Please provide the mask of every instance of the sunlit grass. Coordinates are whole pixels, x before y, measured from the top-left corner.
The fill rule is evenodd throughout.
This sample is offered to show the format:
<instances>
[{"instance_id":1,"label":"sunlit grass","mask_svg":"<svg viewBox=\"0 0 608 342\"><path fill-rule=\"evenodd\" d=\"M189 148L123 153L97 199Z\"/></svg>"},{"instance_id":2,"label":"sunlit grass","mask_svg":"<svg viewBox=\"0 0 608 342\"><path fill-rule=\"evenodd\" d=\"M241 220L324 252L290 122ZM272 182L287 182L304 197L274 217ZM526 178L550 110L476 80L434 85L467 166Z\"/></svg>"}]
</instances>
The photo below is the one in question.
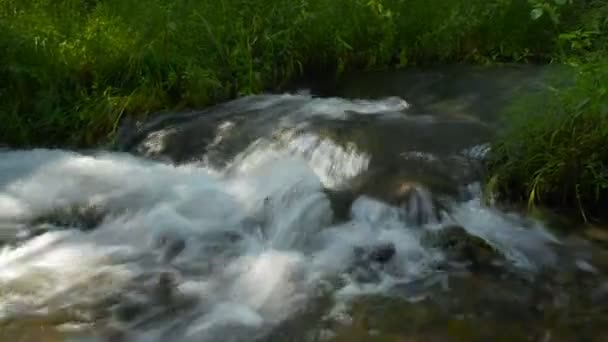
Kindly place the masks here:
<instances>
[{"instance_id":1,"label":"sunlit grass","mask_svg":"<svg viewBox=\"0 0 608 342\"><path fill-rule=\"evenodd\" d=\"M296 0L292 1L260 0L0 0L0 116L0 140L15 145L92 145L111 139L121 117L128 115L144 116L152 111L204 106L241 95L255 93L277 86L303 72L335 73L357 69L375 69L389 66L471 61L479 63L549 59L554 49L557 35L553 27L545 22L529 20L528 0Z\"/></svg>"}]
</instances>

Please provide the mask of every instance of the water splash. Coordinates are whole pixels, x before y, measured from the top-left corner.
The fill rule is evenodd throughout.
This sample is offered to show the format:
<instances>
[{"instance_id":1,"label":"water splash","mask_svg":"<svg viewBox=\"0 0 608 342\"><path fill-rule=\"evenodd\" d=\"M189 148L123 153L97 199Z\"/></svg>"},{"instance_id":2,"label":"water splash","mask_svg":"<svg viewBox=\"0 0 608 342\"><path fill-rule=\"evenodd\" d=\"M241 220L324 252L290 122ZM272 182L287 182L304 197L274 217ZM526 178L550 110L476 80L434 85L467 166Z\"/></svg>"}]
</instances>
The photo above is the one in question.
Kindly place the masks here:
<instances>
[{"instance_id":1,"label":"water splash","mask_svg":"<svg viewBox=\"0 0 608 342\"><path fill-rule=\"evenodd\" d=\"M94 230L84 231L59 225L48 225L33 238L5 246L0 253L0 318L76 307L91 311L100 310L101 303L112 302L112 311L144 302L145 317L125 324L134 341L156 341L171 340L216 341L219 337L245 341L290 317L318 295L319 289L328 286L339 304L361 294L377 293L390 294L390 288L431 276L444 258L442 251L424 246L420 241L426 230L443 225L430 217L434 213L432 193L419 187L400 207L362 195L355 196L347 221L336 224L326 189L343 189L370 167L373 158L352 144L338 143L297 126L284 131L277 137L262 136L254 140L223 167L198 162L174 165L142 159L128 154L106 152L83 154L58 150L0 151L0 236L15 234L56 210L74 206L99 208L104 215ZM554 261L549 244L556 240L539 229L524 229L476 200L452 205L449 218L498 248L518 267L532 269ZM282 105L283 119L298 117L301 123L318 114L345 120L351 111L364 115L404 110L408 106L403 100L353 101L338 99L316 99L303 95L252 97L231 103L226 107L274 111ZM228 134L234 125L226 123L217 135ZM178 307L167 310L166 296ZM222 145L222 140L217 137L210 144ZM421 221L415 215L428 215ZM373 255L385 255L369 261Z\"/></svg>"}]
</instances>

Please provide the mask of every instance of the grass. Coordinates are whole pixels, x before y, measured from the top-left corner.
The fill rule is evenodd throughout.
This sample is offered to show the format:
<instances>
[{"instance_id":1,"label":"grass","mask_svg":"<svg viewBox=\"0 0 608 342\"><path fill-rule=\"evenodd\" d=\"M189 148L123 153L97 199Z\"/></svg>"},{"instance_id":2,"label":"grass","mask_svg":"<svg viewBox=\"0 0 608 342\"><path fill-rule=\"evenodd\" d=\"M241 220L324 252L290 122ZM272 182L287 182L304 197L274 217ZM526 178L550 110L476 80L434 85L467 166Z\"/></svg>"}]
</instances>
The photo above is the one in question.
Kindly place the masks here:
<instances>
[{"instance_id":1,"label":"grass","mask_svg":"<svg viewBox=\"0 0 608 342\"><path fill-rule=\"evenodd\" d=\"M509 109L505 116L506 128L494 143L489 164L489 189L499 195L503 200L527 203L530 208L541 206L568 211L574 208L585 222L607 219L606 209L608 203L608 115L608 1L587 1L580 9L569 30L558 36L561 52L560 61L569 64L576 73L574 83L557 82L543 94L524 96Z\"/></svg>"},{"instance_id":2,"label":"grass","mask_svg":"<svg viewBox=\"0 0 608 342\"><path fill-rule=\"evenodd\" d=\"M530 207L540 204L564 208L577 208L583 218L587 220L588 213L593 215L602 214L601 210L608 204L608 137L608 60L589 64L579 70L574 84L552 89L547 93L531 98L523 98L512 107L506 122L507 128L494 144L490 166L492 177L491 183L498 192L508 199L527 202Z\"/></svg>"},{"instance_id":3,"label":"grass","mask_svg":"<svg viewBox=\"0 0 608 342\"><path fill-rule=\"evenodd\" d=\"M548 60L554 54L558 41L558 32L547 16L535 21L530 19L530 1L524 0L261 0L0 0L0 79L0 141L13 146L90 146L111 140L121 118L125 116L144 116L154 111L201 107L238 96L276 88L286 81L302 73L338 73L349 70L363 70L398 66L467 61L481 63Z\"/></svg>"},{"instance_id":4,"label":"grass","mask_svg":"<svg viewBox=\"0 0 608 342\"><path fill-rule=\"evenodd\" d=\"M506 115L506 128L495 142L489 165L489 186L504 199L558 207L576 208L585 220L597 215L608 202L608 118L608 31L608 0L291 0L0 0L0 103L0 145L86 147L111 141L121 119L126 116L145 116L154 111L202 107L239 96L279 88L285 82L301 74L337 74L346 71L458 62L489 63L512 62L553 62L572 64L577 72L576 82L570 86L559 85L541 96L523 97Z\"/></svg>"}]
</instances>

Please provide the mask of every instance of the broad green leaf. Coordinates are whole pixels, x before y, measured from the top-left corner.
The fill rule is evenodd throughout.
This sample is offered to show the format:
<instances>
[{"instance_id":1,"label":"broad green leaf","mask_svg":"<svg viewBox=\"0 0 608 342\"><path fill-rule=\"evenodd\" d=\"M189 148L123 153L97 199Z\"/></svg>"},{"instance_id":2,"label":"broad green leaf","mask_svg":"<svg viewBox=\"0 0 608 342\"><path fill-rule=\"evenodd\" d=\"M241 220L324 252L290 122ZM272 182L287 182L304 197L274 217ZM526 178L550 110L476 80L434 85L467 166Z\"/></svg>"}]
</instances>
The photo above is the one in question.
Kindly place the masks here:
<instances>
[{"instance_id":1,"label":"broad green leaf","mask_svg":"<svg viewBox=\"0 0 608 342\"><path fill-rule=\"evenodd\" d=\"M544 13L543 9L541 8L536 8L531 11L530 15L533 20L536 20L540 18Z\"/></svg>"}]
</instances>

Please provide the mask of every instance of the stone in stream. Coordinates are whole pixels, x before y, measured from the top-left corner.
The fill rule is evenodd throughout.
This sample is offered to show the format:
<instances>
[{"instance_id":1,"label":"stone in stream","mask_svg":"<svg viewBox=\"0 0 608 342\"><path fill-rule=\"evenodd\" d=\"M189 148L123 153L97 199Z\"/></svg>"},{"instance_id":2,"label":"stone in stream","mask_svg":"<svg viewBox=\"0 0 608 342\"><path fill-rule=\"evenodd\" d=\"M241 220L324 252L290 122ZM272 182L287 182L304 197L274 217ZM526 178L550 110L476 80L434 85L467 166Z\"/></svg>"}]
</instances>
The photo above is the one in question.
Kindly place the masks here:
<instances>
[{"instance_id":1,"label":"stone in stream","mask_svg":"<svg viewBox=\"0 0 608 342\"><path fill-rule=\"evenodd\" d=\"M393 243L387 242L385 243L379 243L379 244L367 247L355 247L355 255L356 259L360 262L376 262L382 264L389 262L392 259L396 252L395 248Z\"/></svg>"},{"instance_id":2,"label":"stone in stream","mask_svg":"<svg viewBox=\"0 0 608 342\"><path fill-rule=\"evenodd\" d=\"M129 335L126 331L119 327L113 326L107 326L101 333L101 341L106 342L126 342L130 341Z\"/></svg>"},{"instance_id":3,"label":"stone in stream","mask_svg":"<svg viewBox=\"0 0 608 342\"><path fill-rule=\"evenodd\" d=\"M357 282L364 283L376 282L380 280L380 272L384 264L385 264L391 261L396 253L395 247L393 243L388 242L384 243L380 243L375 245L362 247L360 246L354 248L354 260L352 265L347 271Z\"/></svg>"},{"instance_id":4,"label":"stone in stream","mask_svg":"<svg viewBox=\"0 0 608 342\"><path fill-rule=\"evenodd\" d=\"M350 216L351 207L357 196L357 194L350 189L340 190L328 189L324 189L325 194L329 200L334 215L334 220L338 222L343 222L348 220Z\"/></svg>"},{"instance_id":5,"label":"stone in stream","mask_svg":"<svg viewBox=\"0 0 608 342\"><path fill-rule=\"evenodd\" d=\"M448 258L453 261L461 261L471 262L473 268L486 267L491 267L496 260L502 259L501 255L491 246L484 240L476 236L471 235L462 226L452 225L443 228L437 231L427 231L421 240L422 244L428 247L442 249Z\"/></svg>"},{"instance_id":6,"label":"stone in stream","mask_svg":"<svg viewBox=\"0 0 608 342\"><path fill-rule=\"evenodd\" d=\"M119 305L113 310L113 314L118 321L125 322L129 322L133 320L145 312L145 307L146 307L145 303L135 302L126 302L128 303L123 303Z\"/></svg>"},{"instance_id":7,"label":"stone in stream","mask_svg":"<svg viewBox=\"0 0 608 342\"><path fill-rule=\"evenodd\" d=\"M409 224L419 226L436 221L439 217L431 192L425 187L413 182L405 182L398 185L395 193L398 204L405 210L406 220Z\"/></svg>"},{"instance_id":8,"label":"stone in stream","mask_svg":"<svg viewBox=\"0 0 608 342\"><path fill-rule=\"evenodd\" d=\"M163 248L161 259L163 262L168 263L172 261L185 249L186 245L185 240L179 237L168 234L162 234L156 242L156 248Z\"/></svg>"},{"instance_id":9,"label":"stone in stream","mask_svg":"<svg viewBox=\"0 0 608 342\"><path fill-rule=\"evenodd\" d=\"M417 179L418 175L408 173L412 166L399 164L371 172L354 181L354 190L355 198L359 195L366 195L401 208L403 212L403 218L408 226L420 226L439 221L441 205L439 198L443 196L453 197L458 194L457 186L448 179L443 179L439 176L431 175L426 175L427 179Z\"/></svg>"},{"instance_id":10,"label":"stone in stream","mask_svg":"<svg viewBox=\"0 0 608 342\"><path fill-rule=\"evenodd\" d=\"M153 300L158 303L162 305L170 305L173 301L176 288L176 283L175 278L172 273L166 272L162 272L159 276L158 281L156 285L153 290Z\"/></svg>"},{"instance_id":11,"label":"stone in stream","mask_svg":"<svg viewBox=\"0 0 608 342\"><path fill-rule=\"evenodd\" d=\"M102 223L104 218L107 213L105 208L92 205L78 205L74 204L74 205L53 209L35 218L31 224L34 227L38 226L51 225L60 228L76 228L85 231L89 231L95 229Z\"/></svg>"}]
</instances>

